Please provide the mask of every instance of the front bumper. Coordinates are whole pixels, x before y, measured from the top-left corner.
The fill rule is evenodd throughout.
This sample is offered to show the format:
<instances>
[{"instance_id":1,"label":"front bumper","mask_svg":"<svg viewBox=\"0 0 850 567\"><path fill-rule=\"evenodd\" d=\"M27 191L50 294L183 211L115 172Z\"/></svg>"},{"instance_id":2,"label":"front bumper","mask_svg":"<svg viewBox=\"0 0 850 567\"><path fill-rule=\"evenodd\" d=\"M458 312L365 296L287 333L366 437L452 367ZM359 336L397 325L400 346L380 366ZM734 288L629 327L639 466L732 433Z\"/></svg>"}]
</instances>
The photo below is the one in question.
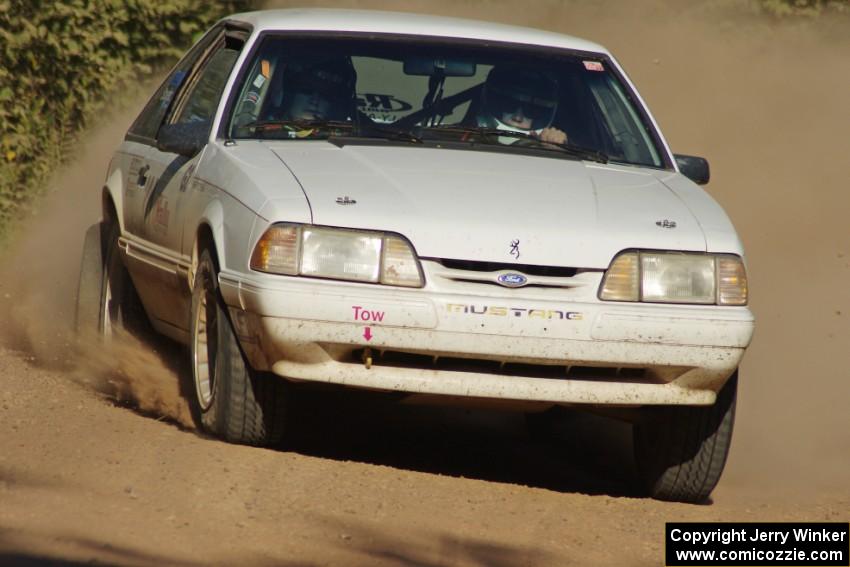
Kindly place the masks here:
<instances>
[{"instance_id":1,"label":"front bumper","mask_svg":"<svg viewBox=\"0 0 850 567\"><path fill-rule=\"evenodd\" d=\"M255 369L270 370L285 378L401 392L570 404L633 405L711 405L718 391L737 367L752 336L755 321L748 308L605 303L585 294L582 301L507 295L514 291L496 287L491 294L444 292L428 289L405 289L302 278L255 276L221 273L220 286L245 353Z\"/></svg>"}]
</instances>

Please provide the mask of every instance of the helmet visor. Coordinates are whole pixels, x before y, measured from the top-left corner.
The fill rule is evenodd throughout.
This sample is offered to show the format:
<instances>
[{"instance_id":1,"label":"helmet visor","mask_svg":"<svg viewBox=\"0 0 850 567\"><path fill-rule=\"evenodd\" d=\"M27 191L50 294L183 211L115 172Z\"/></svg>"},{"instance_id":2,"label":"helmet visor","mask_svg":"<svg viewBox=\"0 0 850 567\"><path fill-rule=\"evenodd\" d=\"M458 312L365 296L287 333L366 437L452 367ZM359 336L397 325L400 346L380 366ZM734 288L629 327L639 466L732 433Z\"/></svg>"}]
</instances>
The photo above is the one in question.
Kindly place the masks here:
<instances>
[{"instance_id":1,"label":"helmet visor","mask_svg":"<svg viewBox=\"0 0 850 567\"><path fill-rule=\"evenodd\" d=\"M486 110L497 119L507 115L520 113L533 121L536 127L547 126L554 117L558 102L556 81L540 72L533 70L511 67L496 67L491 72L486 83L485 94Z\"/></svg>"},{"instance_id":2,"label":"helmet visor","mask_svg":"<svg viewBox=\"0 0 850 567\"><path fill-rule=\"evenodd\" d=\"M521 110L523 115L535 121L548 122L553 118L557 103L556 99L543 98L530 93L514 92L496 89L486 92L488 109L495 117L516 113Z\"/></svg>"}]
</instances>

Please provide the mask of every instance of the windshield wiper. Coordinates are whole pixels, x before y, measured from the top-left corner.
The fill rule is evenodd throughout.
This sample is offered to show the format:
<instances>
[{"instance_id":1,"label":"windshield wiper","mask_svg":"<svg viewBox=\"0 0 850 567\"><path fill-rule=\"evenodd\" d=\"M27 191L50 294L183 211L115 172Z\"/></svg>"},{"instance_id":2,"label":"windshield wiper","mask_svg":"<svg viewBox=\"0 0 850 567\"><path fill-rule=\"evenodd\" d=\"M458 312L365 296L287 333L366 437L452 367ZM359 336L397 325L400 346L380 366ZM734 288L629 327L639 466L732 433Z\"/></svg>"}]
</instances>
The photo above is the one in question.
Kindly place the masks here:
<instances>
[{"instance_id":1,"label":"windshield wiper","mask_svg":"<svg viewBox=\"0 0 850 567\"><path fill-rule=\"evenodd\" d=\"M254 133L282 131L289 132L314 129L323 130L346 130L342 137L349 136L371 138L377 138L402 141L412 143L421 144L422 140L406 129L395 128L388 126L376 124L355 123L350 121L324 120L317 119L303 120L275 120L251 122L240 127L253 129ZM341 137L332 133L328 135L330 139Z\"/></svg>"},{"instance_id":2,"label":"windshield wiper","mask_svg":"<svg viewBox=\"0 0 850 567\"><path fill-rule=\"evenodd\" d=\"M368 137L374 137L407 142L418 144L422 144L423 140L408 130L381 124L360 122L359 126L355 133L357 136Z\"/></svg>"},{"instance_id":3,"label":"windshield wiper","mask_svg":"<svg viewBox=\"0 0 850 567\"><path fill-rule=\"evenodd\" d=\"M341 129L350 130L354 128L354 123L347 121L341 121L318 119L299 119L295 120L272 120L251 122L239 127L253 129L254 133L281 130L289 132L292 131L316 129L326 130Z\"/></svg>"},{"instance_id":4,"label":"windshield wiper","mask_svg":"<svg viewBox=\"0 0 850 567\"><path fill-rule=\"evenodd\" d=\"M544 149L556 149L580 158L601 163L608 163L609 159L605 153L595 150L567 143L561 144L542 140L537 136L523 132L487 127L478 127L453 125L432 127L427 129L447 132L478 135L486 139L491 139L495 137L507 137L525 140L529 140L538 144Z\"/></svg>"},{"instance_id":5,"label":"windshield wiper","mask_svg":"<svg viewBox=\"0 0 850 567\"><path fill-rule=\"evenodd\" d=\"M328 141L340 147L348 144L355 143L355 140L372 139L380 139L394 141L398 141L413 144L423 144L423 140L408 130L385 125L362 121L355 126L352 132L339 135L332 135L328 137Z\"/></svg>"}]
</instances>

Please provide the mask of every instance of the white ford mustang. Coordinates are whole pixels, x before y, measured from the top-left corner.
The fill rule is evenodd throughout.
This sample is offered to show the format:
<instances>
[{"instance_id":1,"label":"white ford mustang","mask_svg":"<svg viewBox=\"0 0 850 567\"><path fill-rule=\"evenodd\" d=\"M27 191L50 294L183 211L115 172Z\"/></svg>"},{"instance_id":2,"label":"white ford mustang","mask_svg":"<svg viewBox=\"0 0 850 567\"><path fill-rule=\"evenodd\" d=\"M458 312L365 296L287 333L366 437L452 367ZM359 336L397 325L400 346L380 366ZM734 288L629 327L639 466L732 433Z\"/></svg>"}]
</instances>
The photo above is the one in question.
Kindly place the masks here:
<instances>
[{"instance_id":1,"label":"white ford mustang","mask_svg":"<svg viewBox=\"0 0 850 567\"><path fill-rule=\"evenodd\" d=\"M489 23L392 13L324 10L282 10L234 15L213 27L179 62L133 124L112 159L102 192L103 220L87 232L78 304L78 325L107 335L143 320L159 332L189 346L195 387L194 409L201 427L232 442L276 444L290 428L288 407L295 382L319 382L409 394L487 399L538 411L560 406L591 408L634 421L636 460L650 495L693 502L706 498L719 480L731 439L739 364L753 332L742 246L726 214L700 187L710 176L705 159L672 154L639 95L611 54L599 45L564 35Z\"/></svg>"}]
</instances>

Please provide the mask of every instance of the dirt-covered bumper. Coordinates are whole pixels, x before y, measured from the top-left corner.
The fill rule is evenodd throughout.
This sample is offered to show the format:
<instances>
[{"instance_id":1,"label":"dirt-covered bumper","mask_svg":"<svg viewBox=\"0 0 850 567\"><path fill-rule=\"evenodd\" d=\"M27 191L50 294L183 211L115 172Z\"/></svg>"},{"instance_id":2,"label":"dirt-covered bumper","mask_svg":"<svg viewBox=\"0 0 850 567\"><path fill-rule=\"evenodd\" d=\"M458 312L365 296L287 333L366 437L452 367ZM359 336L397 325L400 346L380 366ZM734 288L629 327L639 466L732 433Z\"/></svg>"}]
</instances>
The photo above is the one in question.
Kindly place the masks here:
<instances>
[{"instance_id":1,"label":"dirt-covered bumper","mask_svg":"<svg viewBox=\"0 0 850 567\"><path fill-rule=\"evenodd\" d=\"M753 334L754 320L748 308L675 306L499 297L394 288L298 278L249 278L224 273L220 275L221 290L245 353L255 368L272 371L284 378L404 392L546 402L631 405L658 404L712 405L716 393L738 365Z\"/></svg>"}]
</instances>

